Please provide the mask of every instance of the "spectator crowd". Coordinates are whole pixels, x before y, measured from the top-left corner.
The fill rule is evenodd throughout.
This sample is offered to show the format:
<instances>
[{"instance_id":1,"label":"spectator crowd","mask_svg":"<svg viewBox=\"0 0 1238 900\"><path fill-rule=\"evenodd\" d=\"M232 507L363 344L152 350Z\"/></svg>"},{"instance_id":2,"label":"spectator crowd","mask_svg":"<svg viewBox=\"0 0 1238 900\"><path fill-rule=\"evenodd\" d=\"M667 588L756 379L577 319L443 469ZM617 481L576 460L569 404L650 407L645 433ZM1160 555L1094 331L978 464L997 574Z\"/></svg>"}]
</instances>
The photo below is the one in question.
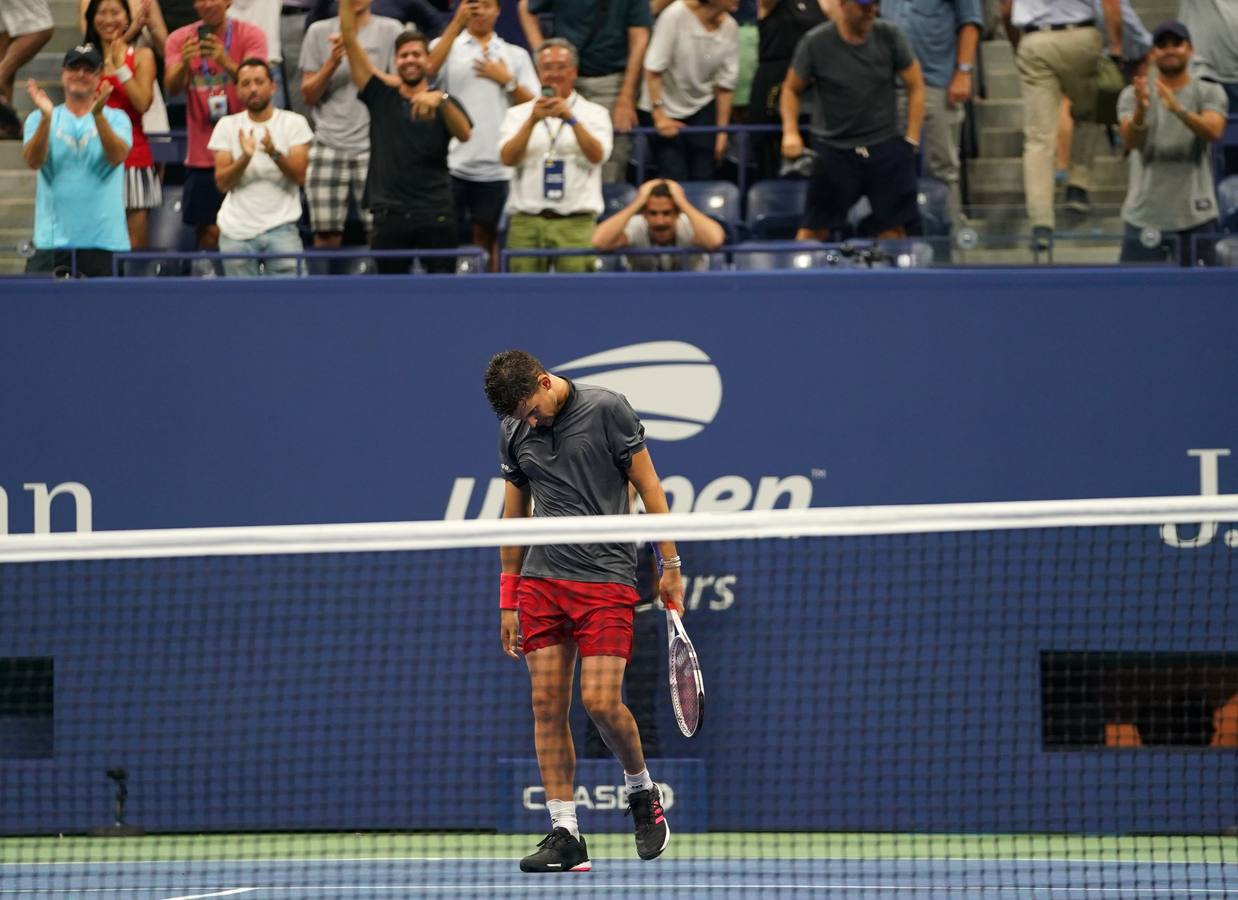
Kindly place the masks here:
<instances>
[{"instance_id":1,"label":"spectator crowd","mask_svg":"<svg viewBox=\"0 0 1238 900\"><path fill-rule=\"evenodd\" d=\"M497 271L500 248L551 252L511 258L511 271L591 271L594 252L622 253L626 269L708 269L711 252L735 237L694 203L684 185L733 175L738 158L726 127L742 123L781 127L752 136L749 177L805 179L805 205L796 238L828 241L853 226L852 209L866 198L868 234L881 238L911 237L921 232L919 173L943 182L949 222L964 227L960 138L966 110L978 87L978 45L987 28L1002 27L1013 45L1023 112L1022 181L1033 250L1048 250L1060 229L1057 212L1090 213L1093 162L1107 126L1130 160L1121 261L1199 261L1181 248L1220 228L1212 152L1238 94L1238 4L1231 0L1180 0L1179 18L1147 32L1126 0L999 0L996 20L987 22L983 0L457 0L313 0L297 60L284 59L286 19L280 0L80 0L81 41L63 57L60 105L31 79L24 86L35 109L22 123L13 106L15 75L49 41L54 27L47 0L4 0L0 13L0 138L21 138L25 163L37 172L34 272L61 269L67 252L84 274L111 274L113 253L150 247L152 212L165 212L164 185L179 184L180 214L199 250L218 251L226 275L293 274L308 235L312 249L332 250L361 235L382 273L455 272L461 245L478 247ZM147 135L183 124L186 136L181 166L158 166ZM603 188L632 180L633 127L650 128L646 166L657 176L622 193ZM503 2L511 5L520 34L497 32ZM744 26L754 26L755 59L742 51Z\"/></svg>"}]
</instances>

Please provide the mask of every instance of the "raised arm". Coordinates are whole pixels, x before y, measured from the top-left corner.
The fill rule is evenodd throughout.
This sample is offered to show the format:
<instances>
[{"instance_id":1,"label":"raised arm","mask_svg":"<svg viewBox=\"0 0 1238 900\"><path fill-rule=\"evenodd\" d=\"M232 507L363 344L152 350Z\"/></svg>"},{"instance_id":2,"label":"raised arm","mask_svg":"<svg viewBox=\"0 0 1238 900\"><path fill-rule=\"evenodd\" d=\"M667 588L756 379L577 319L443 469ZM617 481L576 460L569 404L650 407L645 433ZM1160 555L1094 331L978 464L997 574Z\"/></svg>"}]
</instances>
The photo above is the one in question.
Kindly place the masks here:
<instances>
[{"instance_id":1,"label":"raised arm","mask_svg":"<svg viewBox=\"0 0 1238 900\"><path fill-rule=\"evenodd\" d=\"M374 67L367 53L358 40L356 24L356 15L351 3L344 0L339 5L340 32L354 83L358 90L363 89L376 74Z\"/></svg>"},{"instance_id":2,"label":"raised arm","mask_svg":"<svg viewBox=\"0 0 1238 900\"><path fill-rule=\"evenodd\" d=\"M27 80L27 91L32 101L41 114L41 118L33 134L22 146L22 159L30 169L37 170L42 168L48 157L51 122L54 106L45 91L32 78Z\"/></svg>"},{"instance_id":3,"label":"raised arm","mask_svg":"<svg viewBox=\"0 0 1238 900\"><path fill-rule=\"evenodd\" d=\"M651 180L643 184L632 201L625 207L596 225L592 237L592 244L595 249L603 252L621 249L629 244L625 230L628 222L642 211L653 186L657 184L657 180Z\"/></svg>"},{"instance_id":4,"label":"raised arm","mask_svg":"<svg viewBox=\"0 0 1238 900\"><path fill-rule=\"evenodd\" d=\"M517 14L520 25L528 43L529 49L532 54L536 55L538 49L545 41L537 15L529 11L528 0L519 0L517 7Z\"/></svg>"},{"instance_id":5,"label":"raised arm","mask_svg":"<svg viewBox=\"0 0 1238 900\"><path fill-rule=\"evenodd\" d=\"M647 514L666 514L669 509L661 483L654 468L648 449L644 448L633 455L627 478L640 496ZM663 570L659 586L659 592L663 604L682 613L684 589L680 566L668 567ZM678 560L676 544L671 539L657 542L663 560Z\"/></svg>"},{"instance_id":6,"label":"raised arm","mask_svg":"<svg viewBox=\"0 0 1238 900\"><path fill-rule=\"evenodd\" d=\"M469 13L469 5L467 0L458 0L456 11L452 18L437 41L429 51L427 62L427 77L432 79L437 75L446 61L455 40L464 29Z\"/></svg>"},{"instance_id":7,"label":"raised arm","mask_svg":"<svg viewBox=\"0 0 1238 900\"><path fill-rule=\"evenodd\" d=\"M694 235L694 244L707 250L715 250L725 243L726 234L722 225L695 207L688 199L680 184L668 179L666 182L676 206L681 214L685 215L692 226Z\"/></svg>"}]
</instances>

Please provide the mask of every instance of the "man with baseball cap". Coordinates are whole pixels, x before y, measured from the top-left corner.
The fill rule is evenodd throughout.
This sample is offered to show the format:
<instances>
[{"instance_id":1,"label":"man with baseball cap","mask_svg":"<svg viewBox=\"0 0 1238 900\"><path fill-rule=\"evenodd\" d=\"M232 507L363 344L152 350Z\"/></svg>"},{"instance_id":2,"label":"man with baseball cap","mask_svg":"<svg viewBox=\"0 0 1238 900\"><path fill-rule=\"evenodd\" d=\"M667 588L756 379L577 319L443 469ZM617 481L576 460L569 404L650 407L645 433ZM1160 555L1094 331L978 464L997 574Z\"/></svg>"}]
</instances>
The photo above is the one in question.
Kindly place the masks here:
<instances>
[{"instance_id":1,"label":"man with baseball cap","mask_svg":"<svg viewBox=\"0 0 1238 900\"><path fill-rule=\"evenodd\" d=\"M1128 193L1122 208L1125 233L1121 253L1122 263L1177 261L1185 267L1198 261L1191 247L1193 234L1217 232L1217 205L1212 168L1212 144L1221 138L1225 128L1228 102L1222 85L1191 76L1189 66L1193 52L1190 33L1180 21L1168 21L1154 29L1150 63L1156 75L1138 76L1120 94L1118 110L1121 136L1129 157ZM1203 246L1198 258L1210 262L1210 255Z\"/></svg>"},{"instance_id":2,"label":"man with baseball cap","mask_svg":"<svg viewBox=\"0 0 1238 900\"><path fill-rule=\"evenodd\" d=\"M27 272L50 272L73 269L75 255L78 275L111 276L112 253L130 250L124 205L124 163L132 142L132 125L124 111L105 105L112 89L110 84L101 84L102 55L92 43L84 43L69 50L63 59L61 77L66 102L56 106L32 78L26 83L28 92L36 108L25 121L22 155L28 167L38 171L35 218L35 255L27 262Z\"/></svg>"},{"instance_id":3,"label":"man with baseball cap","mask_svg":"<svg viewBox=\"0 0 1238 900\"><path fill-rule=\"evenodd\" d=\"M798 44L781 91L780 106L783 127L782 156L795 160L805 152L799 127L800 93L815 83L824 129L815 147L816 161L811 175L805 211L796 239L825 240L845 224L848 210L864 195L872 205L874 230L878 237L899 238L918 231L916 159L925 110L925 90L921 68L906 37L893 23L877 18L878 0L841 0L837 18L811 29ZM902 81L907 93L907 128L899 129L895 76Z\"/></svg>"}]
</instances>

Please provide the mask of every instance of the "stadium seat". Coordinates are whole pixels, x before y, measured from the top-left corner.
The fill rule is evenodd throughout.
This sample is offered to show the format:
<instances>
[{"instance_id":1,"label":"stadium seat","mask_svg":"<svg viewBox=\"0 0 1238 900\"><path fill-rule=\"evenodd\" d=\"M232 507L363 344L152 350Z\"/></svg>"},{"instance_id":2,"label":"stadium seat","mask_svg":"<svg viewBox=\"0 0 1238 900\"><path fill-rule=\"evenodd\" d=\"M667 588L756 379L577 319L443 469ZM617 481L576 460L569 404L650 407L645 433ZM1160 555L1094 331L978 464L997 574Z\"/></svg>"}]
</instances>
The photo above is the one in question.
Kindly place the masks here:
<instances>
[{"instance_id":1,"label":"stadium seat","mask_svg":"<svg viewBox=\"0 0 1238 900\"><path fill-rule=\"evenodd\" d=\"M1233 233L1238 232L1238 175L1230 175L1218 183L1216 189L1219 208L1220 227L1224 231Z\"/></svg>"},{"instance_id":2,"label":"stadium seat","mask_svg":"<svg viewBox=\"0 0 1238 900\"><path fill-rule=\"evenodd\" d=\"M150 210L148 237L149 249L179 252L193 252L196 248L196 234L192 226L185 225L182 220L182 185L164 185L162 189L163 197L162 206ZM129 264L129 274L136 276L183 275L187 267L184 260L148 260Z\"/></svg>"},{"instance_id":3,"label":"stadium seat","mask_svg":"<svg viewBox=\"0 0 1238 900\"><path fill-rule=\"evenodd\" d=\"M1215 246L1216 261L1218 266L1229 267L1238 267L1238 238L1232 237L1220 239Z\"/></svg>"},{"instance_id":4,"label":"stadium seat","mask_svg":"<svg viewBox=\"0 0 1238 900\"><path fill-rule=\"evenodd\" d=\"M746 227L753 238L764 240L782 240L793 239L800 223L804 207L807 188L807 182L801 179L771 179L757 182L748 189Z\"/></svg>"},{"instance_id":5,"label":"stadium seat","mask_svg":"<svg viewBox=\"0 0 1238 900\"><path fill-rule=\"evenodd\" d=\"M602 184L604 208L602 213L599 217L599 221L610 217L626 207L636 196L636 190L632 185L624 182Z\"/></svg>"},{"instance_id":6,"label":"stadium seat","mask_svg":"<svg viewBox=\"0 0 1238 900\"><path fill-rule=\"evenodd\" d=\"M760 271L810 269L822 265L824 251L807 247L802 250L765 250L766 244L760 241L751 241L739 245L735 248L733 256L735 269L739 271Z\"/></svg>"},{"instance_id":7,"label":"stadium seat","mask_svg":"<svg viewBox=\"0 0 1238 900\"><path fill-rule=\"evenodd\" d=\"M728 242L740 239L740 232L742 226L739 191L734 183L727 181L688 181L681 184L688 201L702 212L721 223L726 230Z\"/></svg>"}]
</instances>

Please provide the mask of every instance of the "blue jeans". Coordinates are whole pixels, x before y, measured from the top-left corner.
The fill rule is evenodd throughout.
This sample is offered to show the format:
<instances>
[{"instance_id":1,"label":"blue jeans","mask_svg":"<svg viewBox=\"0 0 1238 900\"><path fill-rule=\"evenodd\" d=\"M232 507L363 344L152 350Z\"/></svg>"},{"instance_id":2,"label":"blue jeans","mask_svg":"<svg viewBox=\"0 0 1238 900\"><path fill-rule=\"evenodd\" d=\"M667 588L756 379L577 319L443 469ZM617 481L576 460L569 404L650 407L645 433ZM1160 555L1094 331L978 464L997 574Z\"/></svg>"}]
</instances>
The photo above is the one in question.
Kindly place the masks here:
<instances>
[{"instance_id":1,"label":"blue jeans","mask_svg":"<svg viewBox=\"0 0 1238 900\"><path fill-rule=\"evenodd\" d=\"M271 229L247 240L237 240L220 235L220 253L239 253L266 254L299 253L305 250L296 223L287 223ZM294 258L255 258L246 259L225 259L223 263L225 274L230 277L255 277L260 275L287 276L295 275L298 261ZM263 271L259 270L260 261Z\"/></svg>"}]
</instances>

